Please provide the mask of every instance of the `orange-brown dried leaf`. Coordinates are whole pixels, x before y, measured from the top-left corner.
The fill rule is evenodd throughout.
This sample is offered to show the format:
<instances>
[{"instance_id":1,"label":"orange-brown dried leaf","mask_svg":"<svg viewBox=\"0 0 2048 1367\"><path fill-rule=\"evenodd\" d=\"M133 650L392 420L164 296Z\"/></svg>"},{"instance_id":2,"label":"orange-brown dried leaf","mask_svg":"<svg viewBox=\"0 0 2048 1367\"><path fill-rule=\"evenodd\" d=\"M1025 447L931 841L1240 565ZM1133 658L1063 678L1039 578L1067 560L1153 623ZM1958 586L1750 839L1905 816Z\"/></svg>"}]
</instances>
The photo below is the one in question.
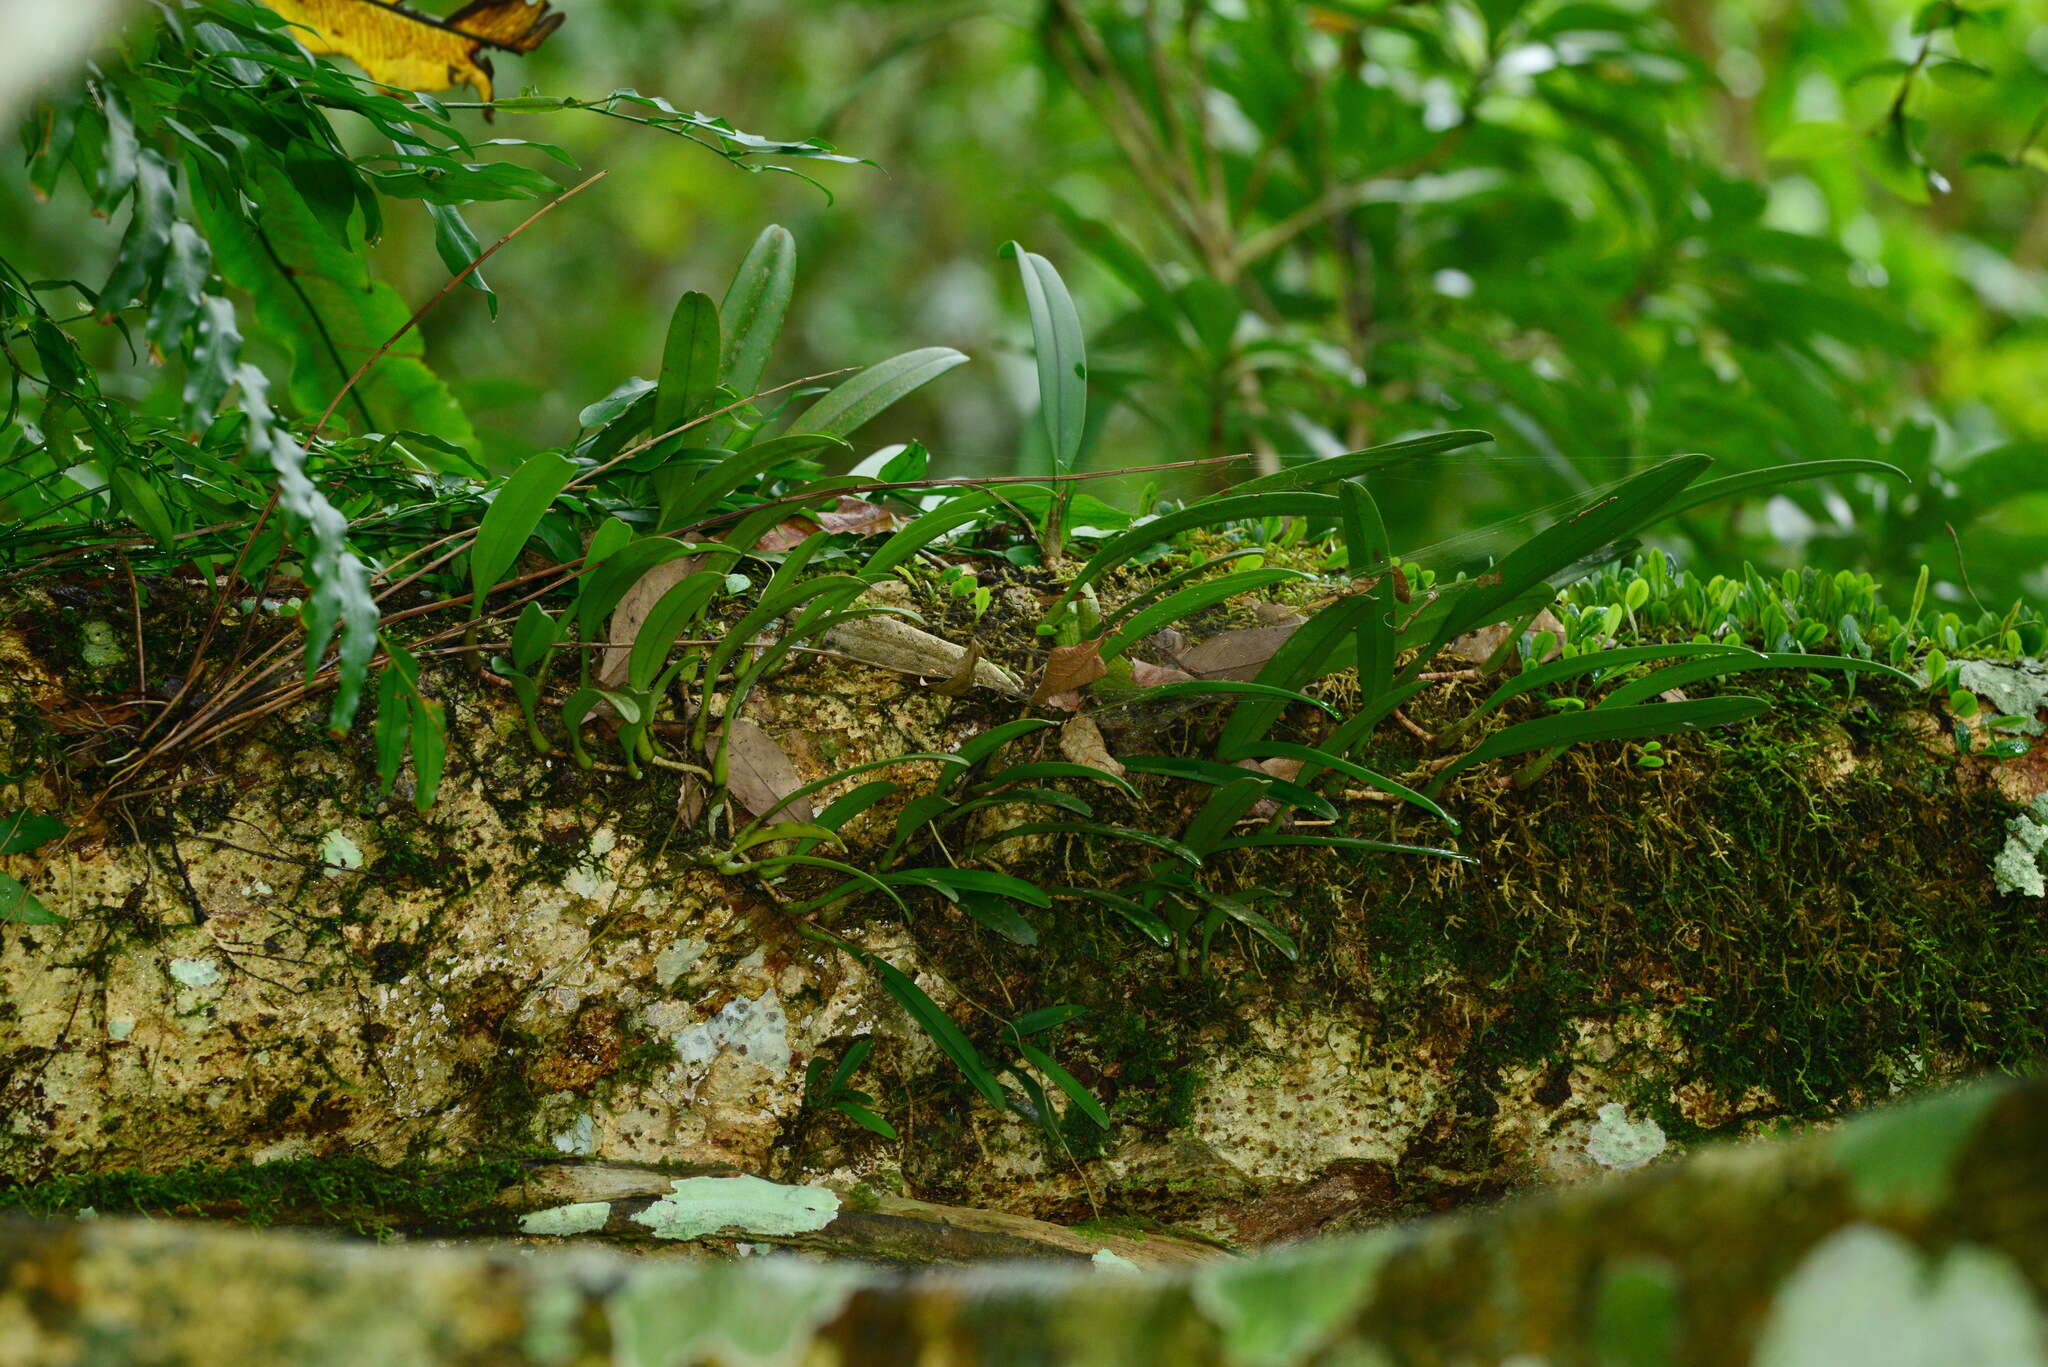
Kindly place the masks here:
<instances>
[{"instance_id":1,"label":"orange-brown dried leaf","mask_svg":"<svg viewBox=\"0 0 2048 1367\"><path fill-rule=\"evenodd\" d=\"M1051 652L1043 675L1030 700L1035 704L1044 704L1058 695L1073 692L1107 675L1107 666L1100 657L1102 638L1076 645L1055 647Z\"/></svg>"},{"instance_id":2,"label":"orange-brown dried leaf","mask_svg":"<svg viewBox=\"0 0 2048 1367\"><path fill-rule=\"evenodd\" d=\"M266 0L270 7L293 24L292 36L315 54L343 56L353 61L376 81L410 90L440 90L467 83L487 102L493 98L493 69L482 50L487 47L522 53L531 52L563 22L564 15L550 12L550 0L475 0L443 18L364 0Z\"/></svg>"},{"instance_id":3,"label":"orange-brown dried leaf","mask_svg":"<svg viewBox=\"0 0 2048 1367\"><path fill-rule=\"evenodd\" d=\"M817 526L828 532L862 534L897 530L903 523L902 518L879 505L848 495L840 495L835 509L812 514Z\"/></svg>"}]
</instances>

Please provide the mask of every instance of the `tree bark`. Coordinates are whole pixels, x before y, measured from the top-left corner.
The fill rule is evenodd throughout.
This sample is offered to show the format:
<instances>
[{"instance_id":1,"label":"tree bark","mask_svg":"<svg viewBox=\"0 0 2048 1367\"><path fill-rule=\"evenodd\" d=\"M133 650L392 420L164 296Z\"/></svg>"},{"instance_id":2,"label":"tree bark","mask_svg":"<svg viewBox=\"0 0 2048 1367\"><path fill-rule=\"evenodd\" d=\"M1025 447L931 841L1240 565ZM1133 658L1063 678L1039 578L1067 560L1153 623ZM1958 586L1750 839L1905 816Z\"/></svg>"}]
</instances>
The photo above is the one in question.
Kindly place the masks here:
<instances>
[{"instance_id":1,"label":"tree bark","mask_svg":"<svg viewBox=\"0 0 2048 1367\"><path fill-rule=\"evenodd\" d=\"M1797 1140L1718 1148L1686 1161L1502 1208L1167 1272L1138 1273L1109 1259L1067 1270L998 1265L963 1274L903 1276L837 1264L768 1259L698 1261L491 1247L351 1246L328 1239L139 1221L15 1222L0 1226L0 1359L17 1364L116 1362L153 1365L377 1362L387 1367L466 1363L683 1367L687 1364L1105 1364L1512 1363L1585 1364L2039 1363L2048 1359L2048 1085L1980 1084Z\"/></svg>"}]
</instances>

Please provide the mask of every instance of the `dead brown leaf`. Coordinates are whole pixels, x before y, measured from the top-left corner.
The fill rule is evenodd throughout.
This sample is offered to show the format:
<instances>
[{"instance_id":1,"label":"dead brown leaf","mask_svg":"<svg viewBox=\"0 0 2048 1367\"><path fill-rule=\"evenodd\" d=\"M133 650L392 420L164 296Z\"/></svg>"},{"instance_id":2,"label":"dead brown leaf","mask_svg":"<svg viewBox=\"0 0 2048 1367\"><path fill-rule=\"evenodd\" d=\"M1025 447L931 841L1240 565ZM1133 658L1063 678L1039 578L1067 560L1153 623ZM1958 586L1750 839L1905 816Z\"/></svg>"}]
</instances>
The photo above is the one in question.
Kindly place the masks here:
<instances>
[{"instance_id":1,"label":"dead brown leaf","mask_svg":"<svg viewBox=\"0 0 2048 1367\"><path fill-rule=\"evenodd\" d=\"M902 518L879 505L847 495L840 495L834 509L810 514L800 514L784 519L768 530L753 547L759 552L778 552L793 549L820 531L835 533L877 533L895 530L904 524Z\"/></svg>"},{"instance_id":2,"label":"dead brown leaf","mask_svg":"<svg viewBox=\"0 0 2048 1367\"><path fill-rule=\"evenodd\" d=\"M882 506L848 495L841 495L834 510L817 512L812 515L819 527L828 532L839 533L875 533L895 530L903 525L903 519Z\"/></svg>"},{"instance_id":3,"label":"dead brown leaf","mask_svg":"<svg viewBox=\"0 0 2048 1367\"><path fill-rule=\"evenodd\" d=\"M702 556L687 556L656 565L631 586L620 600L609 621L606 639L609 643L601 659L596 676L600 687L615 688L626 681L632 648L648 614L668 589L702 568Z\"/></svg>"},{"instance_id":4,"label":"dead brown leaf","mask_svg":"<svg viewBox=\"0 0 2048 1367\"><path fill-rule=\"evenodd\" d=\"M1293 624L1230 630L1206 640L1179 656L1182 666L1199 678L1250 681L1299 627Z\"/></svg>"},{"instance_id":5,"label":"dead brown leaf","mask_svg":"<svg viewBox=\"0 0 2048 1367\"><path fill-rule=\"evenodd\" d=\"M1031 698L1033 704L1047 704L1057 695L1071 693L1105 676L1108 668L1100 657L1102 638L1074 645L1055 647L1050 653L1044 673Z\"/></svg>"},{"instance_id":6,"label":"dead brown leaf","mask_svg":"<svg viewBox=\"0 0 2048 1367\"><path fill-rule=\"evenodd\" d=\"M1474 665L1482 665L1491 660L1516 629L1510 624L1500 623L1479 628L1452 639L1444 648L1444 653L1455 659Z\"/></svg>"},{"instance_id":7,"label":"dead brown leaf","mask_svg":"<svg viewBox=\"0 0 2048 1367\"><path fill-rule=\"evenodd\" d=\"M976 670L980 660L980 649L977 643L970 642L954 671L945 681L932 686L932 691L944 696L953 697L963 696L974 687L976 680Z\"/></svg>"},{"instance_id":8,"label":"dead brown leaf","mask_svg":"<svg viewBox=\"0 0 2048 1367\"><path fill-rule=\"evenodd\" d=\"M784 801L803 783L790 759L778 743L757 724L745 718L734 718L727 726L727 780L729 791L748 811L764 819L807 821L815 814L808 800Z\"/></svg>"},{"instance_id":9,"label":"dead brown leaf","mask_svg":"<svg viewBox=\"0 0 2048 1367\"><path fill-rule=\"evenodd\" d=\"M1093 768L1118 777L1124 776L1127 770L1108 751L1100 729L1093 719L1085 715L1077 715L1062 725L1060 736L1060 751L1070 762Z\"/></svg>"},{"instance_id":10,"label":"dead brown leaf","mask_svg":"<svg viewBox=\"0 0 2048 1367\"><path fill-rule=\"evenodd\" d=\"M1263 626L1298 626L1306 620L1295 608L1263 600L1256 600L1251 605L1253 615Z\"/></svg>"},{"instance_id":11,"label":"dead brown leaf","mask_svg":"<svg viewBox=\"0 0 2048 1367\"><path fill-rule=\"evenodd\" d=\"M270 7L294 25L290 35L315 54L340 55L357 63L375 80L409 90L436 91L467 83L486 103L493 99L493 67L481 50L487 47L520 53L531 52L561 25L565 16L550 12L549 0L475 0L443 18L414 13L396 4L375 4L365 0L268 0Z\"/></svg>"},{"instance_id":12,"label":"dead brown leaf","mask_svg":"<svg viewBox=\"0 0 2048 1367\"><path fill-rule=\"evenodd\" d=\"M1132 674L1134 685L1144 688L1179 682L1193 681L1195 676L1181 669L1154 665L1148 662L1134 659L1132 663Z\"/></svg>"}]
</instances>

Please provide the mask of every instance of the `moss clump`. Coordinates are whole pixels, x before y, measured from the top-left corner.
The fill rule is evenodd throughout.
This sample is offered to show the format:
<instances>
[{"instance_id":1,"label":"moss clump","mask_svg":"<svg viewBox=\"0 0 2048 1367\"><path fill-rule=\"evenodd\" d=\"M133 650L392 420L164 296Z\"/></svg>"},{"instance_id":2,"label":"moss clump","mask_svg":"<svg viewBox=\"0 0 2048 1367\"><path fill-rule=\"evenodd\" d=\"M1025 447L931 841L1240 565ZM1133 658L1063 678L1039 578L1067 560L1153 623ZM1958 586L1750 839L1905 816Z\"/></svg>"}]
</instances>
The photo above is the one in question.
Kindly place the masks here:
<instances>
[{"instance_id":1,"label":"moss clump","mask_svg":"<svg viewBox=\"0 0 2048 1367\"><path fill-rule=\"evenodd\" d=\"M385 1237L402 1225L456 1231L480 1225L479 1215L505 1187L521 1179L521 1164L511 1159L474 1161L441 1168L395 1168L344 1155L221 1168L188 1167L160 1174L125 1171L62 1177L0 1189L0 1209L44 1217L84 1213L230 1217L258 1227L281 1222L340 1224L368 1237Z\"/></svg>"}]
</instances>

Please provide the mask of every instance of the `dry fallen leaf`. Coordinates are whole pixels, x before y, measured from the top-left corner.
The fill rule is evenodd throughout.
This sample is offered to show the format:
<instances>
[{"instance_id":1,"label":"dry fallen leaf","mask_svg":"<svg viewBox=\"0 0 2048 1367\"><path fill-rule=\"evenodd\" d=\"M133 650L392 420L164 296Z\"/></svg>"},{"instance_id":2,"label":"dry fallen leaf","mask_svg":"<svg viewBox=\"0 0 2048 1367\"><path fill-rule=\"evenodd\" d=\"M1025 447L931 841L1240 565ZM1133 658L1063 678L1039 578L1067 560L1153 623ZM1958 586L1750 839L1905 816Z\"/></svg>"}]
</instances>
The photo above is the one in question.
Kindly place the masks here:
<instances>
[{"instance_id":1,"label":"dry fallen leaf","mask_svg":"<svg viewBox=\"0 0 2048 1367\"><path fill-rule=\"evenodd\" d=\"M952 679L969 650L914 627L892 616L875 616L840 622L826 632L819 645L837 654L871 665L921 677ZM992 661L978 660L973 666L974 683L1017 698L1027 692L1021 680Z\"/></svg>"},{"instance_id":2,"label":"dry fallen leaf","mask_svg":"<svg viewBox=\"0 0 2048 1367\"><path fill-rule=\"evenodd\" d=\"M1051 652L1041 679L1030 700L1035 704L1046 704L1056 696L1073 692L1107 675L1107 666L1100 657L1102 639L1098 639L1076 645L1055 647Z\"/></svg>"},{"instance_id":3,"label":"dry fallen leaf","mask_svg":"<svg viewBox=\"0 0 2048 1367\"><path fill-rule=\"evenodd\" d=\"M1512 624L1500 623L1479 628L1452 639L1444 648L1444 653L1454 659L1474 665L1482 665L1490 661L1506 642L1515 629Z\"/></svg>"},{"instance_id":4,"label":"dry fallen leaf","mask_svg":"<svg viewBox=\"0 0 2048 1367\"><path fill-rule=\"evenodd\" d=\"M954 671L945 681L933 686L932 691L944 696L955 697L963 696L974 686L977 666L980 662L980 649L978 644L971 642Z\"/></svg>"},{"instance_id":5,"label":"dry fallen leaf","mask_svg":"<svg viewBox=\"0 0 2048 1367\"><path fill-rule=\"evenodd\" d=\"M1093 768L1118 777L1124 776L1127 770L1108 751L1100 729L1093 719L1083 714L1069 719L1061 728L1059 745L1061 752L1070 762Z\"/></svg>"},{"instance_id":6,"label":"dry fallen leaf","mask_svg":"<svg viewBox=\"0 0 2048 1367\"><path fill-rule=\"evenodd\" d=\"M903 524L902 518L880 506L848 495L840 495L834 510L791 516L771 527L756 544L754 550L762 552L775 552L793 549L821 530L833 533L877 533L895 530Z\"/></svg>"},{"instance_id":7,"label":"dry fallen leaf","mask_svg":"<svg viewBox=\"0 0 2048 1367\"><path fill-rule=\"evenodd\" d=\"M1306 620L1295 608L1263 600L1256 600L1251 605L1253 615L1263 626L1298 626Z\"/></svg>"},{"instance_id":8,"label":"dry fallen leaf","mask_svg":"<svg viewBox=\"0 0 2048 1367\"><path fill-rule=\"evenodd\" d=\"M875 533L895 530L903 525L903 518L878 505L849 495L840 495L835 509L812 514L816 522L825 531L836 533Z\"/></svg>"},{"instance_id":9,"label":"dry fallen leaf","mask_svg":"<svg viewBox=\"0 0 2048 1367\"><path fill-rule=\"evenodd\" d=\"M1138 687L1144 688L1179 682L1193 681L1195 676L1181 669L1154 665L1145 661L1133 659L1131 663L1133 683Z\"/></svg>"},{"instance_id":10,"label":"dry fallen leaf","mask_svg":"<svg viewBox=\"0 0 2048 1367\"><path fill-rule=\"evenodd\" d=\"M377 81L404 89L433 91L468 84L487 102L493 98L493 67L481 50L487 47L519 53L531 52L563 22L565 16L550 12L549 0L475 0L443 18L369 0L268 0L269 6L293 24L292 36L315 54L346 56Z\"/></svg>"},{"instance_id":11,"label":"dry fallen leaf","mask_svg":"<svg viewBox=\"0 0 2048 1367\"><path fill-rule=\"evenodd\" d=\"M1224 632L1197 645L1180 656L1181 665L1199 678L1250 681L1299 627L1292 625L1237 629Z\"/></svg>"},{"instance_id":12,"label":"dry fallen leaf","mask_svg":"<svg viewBox=\"0 0 2048 1367\"><path fill-rule=\"evenodd\" d=\"M606 640L610 643L604 652L597 671L597 679L600 687L615 688L626 680L631 653L647 614L669 589L702 567L702 556L687 556L656 565L631 586L620 600L608 624Z\"/></svg>"},{"instance_id":13,"label":"dry fallen leaf","mask_svg":"<svg viewBox=\"0 0 2048 1367\"><path fill-rule=\"evenodd\" d=\"M729 791L748 811L763 819L809 821L815 813L807 799L784 802L802 782L791 760L776 741L757 724L745 718L736 718L728 724L727 779Z\"/></svg>"}]
</instances>

